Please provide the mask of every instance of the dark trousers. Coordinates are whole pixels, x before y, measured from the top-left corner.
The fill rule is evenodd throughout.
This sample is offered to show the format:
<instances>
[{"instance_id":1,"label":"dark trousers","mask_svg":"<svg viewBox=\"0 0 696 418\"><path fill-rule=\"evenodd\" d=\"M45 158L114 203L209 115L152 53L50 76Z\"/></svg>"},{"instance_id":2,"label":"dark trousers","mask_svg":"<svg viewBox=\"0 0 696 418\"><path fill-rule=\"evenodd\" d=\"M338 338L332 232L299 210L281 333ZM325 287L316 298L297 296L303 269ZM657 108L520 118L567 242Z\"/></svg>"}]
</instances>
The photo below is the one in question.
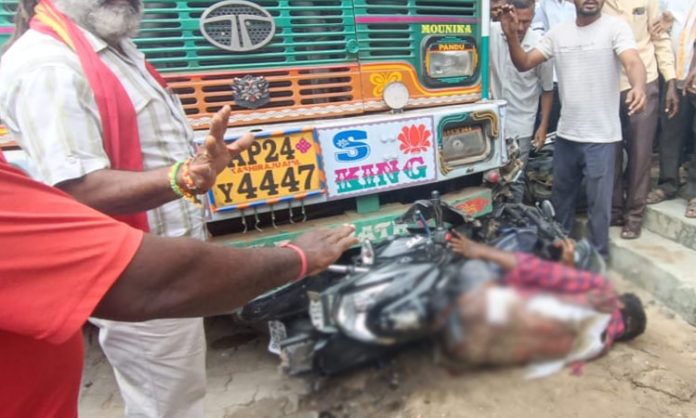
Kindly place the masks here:
<instances>
[{"instance_id":1,"label":"dark trousers","mask_svg":"<svg viewBox=\"0 0 696 418\"><path fill-rule=\"evenodd\" d=\"M625 101L628 90L621 93L621 103L620 112L623 140L617 144L612 210L612 217L617 220L622 219L625 224L636 227L642 224L643 213L646 206L646 200L650 185L650 174L652 147L656 132L659 113L660 98L658 80L646 84L647 103L645 108L642 112L629 116ZM628 160L626 170L622 171L624 154L622 150L626 150Z\"/></svg>"},{"instance_id":2,"label":"dark trousers","mask_svg":"<svg viewBox=\"0 0 696 418\"><path fill-rule=\"evenodd\" d=\"M685 147L689 140L696 138L696 125L694 119L696 104L696 95L691 94L684 96L680 94L679 113L669 120L661 111L661 123L662 129L659 142L659 150L660 172L658 186L664 191L667 196L672 197L678 193L679 187L679 168ZM687 197L690 199L696 196L696 162L693 156L688 163Z\"/></svg>"},{"instance_id":3,"label":"dark trousers","mask_svg":"<svg viewBox=\"0 0 696 418\"><path fill-rule=\"evenodd\" d=\"M551 133L556 131L558 122L560 117L561 109L561 105L560 96L558 88L558 83L554 83L553 92L554 92L554 96L548 124L547 129L547 133ZM535 120L534 131L538 128L540 123L542 110L541 105L541 99L540 97L538 108L537 115Z\"/></svg>"},{"instance_id":4,"label":"dark trousers","mask_svg":"<svg viewBox=\"0 0 696 418\"><path fill-rule=\"evenodd\" d=\"M585 178L588 209L588 239L603 257L608 258L608 236L610 221L612 188L613 184L615 152L617 148L615 143L584 143L565 140L559 137L554 144L552 202L556 210L556 217L566 233L569 233L574 223L577 197L581 187L583 177Z\"/></svg>"}]
</instances>

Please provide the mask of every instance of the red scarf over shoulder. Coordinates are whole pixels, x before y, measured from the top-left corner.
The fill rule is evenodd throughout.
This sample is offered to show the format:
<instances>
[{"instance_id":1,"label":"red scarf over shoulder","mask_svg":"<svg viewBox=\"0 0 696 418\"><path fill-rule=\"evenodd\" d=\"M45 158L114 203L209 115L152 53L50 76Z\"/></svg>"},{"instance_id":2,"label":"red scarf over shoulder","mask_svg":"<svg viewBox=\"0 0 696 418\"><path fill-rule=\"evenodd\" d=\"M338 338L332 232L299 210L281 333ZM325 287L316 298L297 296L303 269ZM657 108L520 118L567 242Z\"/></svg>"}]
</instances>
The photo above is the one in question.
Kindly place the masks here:
<instances>
[{"instance_id":1,"label":"red scarf over shoulder","mask_svg":"<svg viewBox=\"0 0 696 418\"><path fill-rule=\"evenodd\" d=\"M51 0L41 0L35 9L35 15L30 24L32 29L51 36L69 46L78 56L84 73L93 92L102 122L103 144L105 151L109 158L112 169L128 171L143 171L143 163L136 112L128 94L116 75L108 68L95 51L84 34L73 21L58 10ZM113 216L113 217L145 232L150 232L145 211L133 214ZM149 63L146 63L148 70L161 85L166 88L166 82Z\"/></svg>"}]
</instances>

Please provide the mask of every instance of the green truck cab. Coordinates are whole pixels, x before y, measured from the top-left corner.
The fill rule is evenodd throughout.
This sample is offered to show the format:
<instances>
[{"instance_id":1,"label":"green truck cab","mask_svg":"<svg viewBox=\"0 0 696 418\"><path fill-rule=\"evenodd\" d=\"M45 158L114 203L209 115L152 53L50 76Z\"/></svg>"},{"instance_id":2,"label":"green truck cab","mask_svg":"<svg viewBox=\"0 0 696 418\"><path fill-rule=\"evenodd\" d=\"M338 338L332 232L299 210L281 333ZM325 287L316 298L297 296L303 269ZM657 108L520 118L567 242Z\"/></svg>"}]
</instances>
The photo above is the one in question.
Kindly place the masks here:
<instances>
[{"instance_id":1,"label":"green truck cab","mask_svg":"<svg viewBox=\"0 0 696 418\"><path fill-rule=\"evenodd\" d=\"M377 241L402 231L391 220L411 202L439 189L444 200L474 217L489 212L491 207L490 190L480 187L482 174L508 163L503 128L505 102L488 100L488 53L489 1L457 0L208 0L166 1L144 0L144 16L136 43L177 94L200 141L205 134L209 117L227 103L234 110L225 139L232 141L251 130L258 139L248 151L231 161L205 198L210 230L226 245L262 245L278 243L317 225L356 224L358 236ZM16 1L4 1L0 7L0 44L11 35Z\"/></svg>"}]
</instances>

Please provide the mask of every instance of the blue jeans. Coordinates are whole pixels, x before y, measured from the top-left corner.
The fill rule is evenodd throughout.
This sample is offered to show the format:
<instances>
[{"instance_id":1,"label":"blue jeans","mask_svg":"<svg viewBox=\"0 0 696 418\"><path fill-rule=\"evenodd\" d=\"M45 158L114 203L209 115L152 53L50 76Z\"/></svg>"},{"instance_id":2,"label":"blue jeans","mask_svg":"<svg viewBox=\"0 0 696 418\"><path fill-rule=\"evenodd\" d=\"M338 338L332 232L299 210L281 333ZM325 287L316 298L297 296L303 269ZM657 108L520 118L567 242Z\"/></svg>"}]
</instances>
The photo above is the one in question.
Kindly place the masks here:
<instances>
[{"instance_id":1,"label":"blue jeans","mask_svg":"<svg viewBox=\"0 0 696 418\"><path fill-rule=\"evenodd\" d=\"M608 235L611 215L615 153L617 148L615 143L585 143L566 140L558 137L554 146L553 173L552 202L556 210L556 217L566 233L570 232L574 223L577 197L584 177L586 181L586 190L588 210L588 240L606 260L608 256Z\"/></svg>"}]
</instances>

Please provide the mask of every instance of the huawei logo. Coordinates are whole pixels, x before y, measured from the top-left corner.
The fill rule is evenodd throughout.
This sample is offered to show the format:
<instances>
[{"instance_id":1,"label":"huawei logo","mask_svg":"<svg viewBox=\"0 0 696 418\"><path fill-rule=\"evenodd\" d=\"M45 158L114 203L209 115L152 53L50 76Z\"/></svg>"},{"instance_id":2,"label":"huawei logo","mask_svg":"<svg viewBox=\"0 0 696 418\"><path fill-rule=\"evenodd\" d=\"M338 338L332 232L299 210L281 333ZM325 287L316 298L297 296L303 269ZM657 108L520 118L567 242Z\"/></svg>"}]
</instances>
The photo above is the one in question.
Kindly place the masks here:
<instances>
[{"instance_id":1,"label":"huawei logo","mask_svg":"<svg viewBox=\"0 0 696 418\"><path fill-rule=\"evenodd\" d=\"M261 48L271 41L275 33L275 23L273 18L267 10L253 3L242 0L228 0L216 4L205 10L200 19L200 28L204 37L212 44L222 49L237 52L246 52L256 50Z\"/></svg>"}]
</instances>

